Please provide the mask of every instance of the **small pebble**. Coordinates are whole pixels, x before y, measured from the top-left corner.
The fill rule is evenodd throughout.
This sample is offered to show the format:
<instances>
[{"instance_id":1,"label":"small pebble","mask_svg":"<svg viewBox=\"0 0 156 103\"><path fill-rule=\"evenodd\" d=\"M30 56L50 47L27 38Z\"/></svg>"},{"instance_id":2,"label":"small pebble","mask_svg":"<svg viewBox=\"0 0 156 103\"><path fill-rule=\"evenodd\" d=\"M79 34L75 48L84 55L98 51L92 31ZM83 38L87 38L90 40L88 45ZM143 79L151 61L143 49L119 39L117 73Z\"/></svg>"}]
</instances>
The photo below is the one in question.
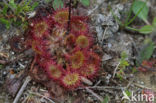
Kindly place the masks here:
<instances>
[{"instance_id":1,"label":"small pebble","mask_svg":"<svg viewBox=\"0 0 156 103\"><path fill-rule=\"evenodd\" d=\"M143 85L144 83L145 82L141 82L139 83Z\"/></svg>"},{"instance_id":2,"label":"small pebble","mask_svg":"<svg viewBox=\"0 0 156 103\"><path fill-rule=\"evenodd\" d=\"M16 53L12 52L10 53L13 55Z\"/></svg>"},{"instance_id":3,"label":"small pebble","mask_svg":"<svg viewBox=\"0 0 156 103\"><path fill-rule=\"evenodd\" d=\"M14 76L16 75L12 74L10 75L10 79L12 79L16 77Z\"/></svg>"},{"instance_id":4,"label":"small pebble","mask_svg":"<svg viewBox=\"0 0 156 103\"><path fill-rule=\"evenodd\" d=\"M112 47L112 44L108 43L107 47L108 45L108 48L110 48Z\"/></svg>"},{"instance_id":5,"label":"small pebble","mask_svg":"<svg viewBox=\"0 0 156 103\"><path fill-rule=\"evenodd\" d=\"M134 74L130 74L130 77L134 77Z\"/></svg>"},{"instance_id":6,"label":"small pebble","mask_svg":"<svg viewBox=\"0 0 156 103\"><path fill-rule=\"evenodd\" d=\"M7 74L5 70L3 73L3 75L6 75Z\"/></svg>"}]
</instances>

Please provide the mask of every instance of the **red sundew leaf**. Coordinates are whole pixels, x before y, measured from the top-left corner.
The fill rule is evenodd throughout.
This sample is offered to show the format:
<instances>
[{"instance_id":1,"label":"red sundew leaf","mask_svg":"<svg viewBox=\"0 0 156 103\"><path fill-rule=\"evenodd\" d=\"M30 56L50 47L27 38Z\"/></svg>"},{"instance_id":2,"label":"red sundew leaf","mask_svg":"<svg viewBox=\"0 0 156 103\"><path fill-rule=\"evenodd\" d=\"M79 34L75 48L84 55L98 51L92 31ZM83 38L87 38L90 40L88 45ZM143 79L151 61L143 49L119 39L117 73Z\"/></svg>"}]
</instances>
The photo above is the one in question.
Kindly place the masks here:
<instances>
[{"instance_id":1,"label":"red sundew leaf","mask_svg":"<svg viewBox=\"0 0 156 103\"><path fill-rule=\"evenodd\" d=\"M80 69L80 74L85 77L90 78L94 78L96 75L99 69L100 68L96 67L94 64L85 64L84 68L83 66L81 70Z\"/></svg>"},{"instance_id":2,"label":"red sundew leaf","mask_svg":"<svg viewBox=\"0 0 156 103\"><path fill-rule=\"evenodd\" d=\"M87 33L89 28L88 27L87 23L81 18L76 17L72 17L70 22L71 30L72 32L80 34L84 34Z\"/></svg>"},{"instance_id":3,"label":"red sundew leaf","mask_svg":"<svg viewBox=\"0 0 156 103\"><path fill-rule=\"evenodd\" d=\"M49 35L50 29L52 28L52 24L50 20L49 22L49 18L48 18L44 17L46 18L37 18L32 20L30 25L31 33L31 34L34 39L39 38L43 38L48 35Z\"/></svg>"},{"instance_id":4,"label":"red sundew leaf","mask_svg":"<svg viewBox=\"0 0 156 103\"><path fill-rule=\"evenodd\" d=\"M68 8L64 8L59 10L58 11L57 9L53 15L53 18L56 23L61 26L64 25L66 25L68 21L69 13Z\"/></svg>"},{"instance_id":5,"label":"red sundew leaf","mask_svg":"<svg viewBox=\"0 0 156 103\"><path fill-rule=\"evenodd\" d=\"M76 36L73 34L71 33L65 37L65 45L67 45L67 47L74 47L75 46Z\"/></svg>"},{"instance_id":6,"label":"red sundew leaf","mask_svg":"<svg viewBox=\"0 0 156 103\"><path fill-rule=\"evenodd\" d=\"M138 69L139 70L143 72L145 72L149 71L154 70L155 66L154 68L155 64L155 62L148 60L150 61L144 60L141 65Z\"/></svg>"},{"instance_id":7,"label":"red sundew leaf","mask_svg":"<svg viewBox=\"0 0 156 103\"><path fill-rule=\"evenodd\" d=\"M84 35L79 35L76 40L76 45L81 48L88 48L90 44L90 42L89 37L88 37Z\"/></svg>"},{"instance_id":8,"label":"red sundew leaf","mask_svg":"<svg viewBox=\"0 0 156 103\"><path fill-rule=\"evenodd\" d=\"M36 53L40 55L44 55L46 51L45 50L45 45L46 45L42 40L36 39L37 40L33 40L31 46L32 48L35 52Z\"/></svg>"},{"instance_id":9,"label":"red sundew leaf","mask_svg":"<svg viewBox=\"0 0 156 103\"><path fill-rule=\"evenodd\" d=\"M46 62L46 66L45 70L46 70L49 77L55 80L57 80L61 78L63 74L63 68L55 63L55 62L51 60Z\"/></svg>"},{"instance_id":10,"label":"red sundew leaf","mask_svg":"<svg viewBox=\"0 0 156 103\"><path fill-rule=\"evenodd\" d=\"M62 76L61 83L65 88L69 89L73 89L79 86L80 84L80 79L81 79L79 75L79 73L75 72L66 72L64 76L63 77Z\"/></svg>"},{"instance_id":11,"label":"red sundew leaf","mask_svg":"<svg viewBox=\"0 0 156 103\"><path fill-rule=\"evenodd\" d=\"M75 70L76 70L82 67L85 61L85 56L84 52L83 52L79 50L75 51L69 58L70 64L71 62L71 67Z\"/></svg>"},{"instance_id":12,"label":"red sundew leaf","mask_svg":"<svg viewBox=\"0 0 156 103\"><path fill-rule=\"evenodd\" d=\"M89 64L93 64L97 66L97 67L100 66L100 61L101 63L100 59L101 60L98 54L95 53L91 51L89 52L88 53L89 58L88 56L88 62Z\"/></svg>"}]
</instances>

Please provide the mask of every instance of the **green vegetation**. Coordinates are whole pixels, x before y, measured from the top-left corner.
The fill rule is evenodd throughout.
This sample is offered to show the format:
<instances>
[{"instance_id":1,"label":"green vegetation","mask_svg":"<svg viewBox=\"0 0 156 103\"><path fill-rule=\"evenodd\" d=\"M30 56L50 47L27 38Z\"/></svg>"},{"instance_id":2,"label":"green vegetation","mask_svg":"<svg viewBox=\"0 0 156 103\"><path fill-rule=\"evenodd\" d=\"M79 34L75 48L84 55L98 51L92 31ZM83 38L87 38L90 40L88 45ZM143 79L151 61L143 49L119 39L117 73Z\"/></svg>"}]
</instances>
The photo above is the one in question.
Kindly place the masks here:
<instances>
[{"instance_id":1,"label":"green vegetation","mask_svg":"<svg viewBox=\"0 0 156 103\"><path fill-rule=\"evenodd\" d=\"M153 32L155 27L156 22L156 18L155 17L152 23L152 26L147 19L148 19L148 17L149 9L147 5L147 0L146 2L138 0L135 0L132 4L130 9L127 15L127 17L124 23L122 23L119 19L113 12L112 10L112 13L114 17L121 27L122 28L134 31L136 31L143 34L148 34ZM140 28L141 29L135 28L133 28L129 26L136 18L136 17L140 18L142 20L146 23L146 25ZM135 15L134 17L130 17L132 16L132 11Z\"/></svg>"},{"instance_id":2,"label":"green vegetation","mask_svg":"<svg viewBox=\"0 0 156 103\"><path fill-rule=\"evenodd\" d=\"M21 26L21 25L23 26L27 24L26 19L27 13L31 12L38 6L38 2L32 2L32 0L23 0L22 2L18 3L17 4L14 0L6 1L8 0L3 0L3 2L0 2L0 7L2 7L0 13L0 22L6 25L7 28L9 28L11 24L15 25L16 26Z\"/></svg>"},{"instance_id":3,"label":"green vegetation","mask_svg":"<svg viewBox=\"0 0 156 103\"><path fill-rule=\"evenodd\" d=\"M52 4L52 7L56 10L58 8L63 8L64 4L62 0L54 0ZM89 6L90 2L90 0L73 0L73 3L76 4L76 2L80 2L81 3L85 6ZM50 0L45 0L48 2L50 2Z\"/></svg>"},{"instance_id":4,"label":"green vegetation","mask_svg":"<svg viewBox=\"0 0 156 103\"><path fill-rule=\"evenodd\" d=\"M120 57L118 69L117 76L120 80L122 80L125 74L124 71L125 70L128 65L129 67L129 64L127 60L128 56L126 53L127 52L122 52L121 55L121 59Z\"/></svg>"},{"instance_id":5,"label":"green vegetation","mask_svg":"<svg viewBox=\"0 0 156 103\"><path fill-rule=\"evenodd\" d=\"M0 69L2 69L3 65L0 64Z\"/></svg>"},{"instance_id":6,"label":"green vegetation","mask_svg":"<svg viewBox=\"0 0 156 103\"><path fill-rule=\"evenodd\" d=\"M89 0L80 0L81 3L85 6L89 6L90 2Z\"/></svg>"},{"instance_id":7,"label":"green vegetation","mask_svg":"<svg viewBox=\"0 0 156 103\"><path fill-rule=\"evenodd\" d=\"M19 3L17 3L13 0L3 0L3 2L0 2L0 8L1 6L0 15L0 22L6 25L6 28L9 28L12 24L16 26L21 26L21 24L24 28L27 24L26 18L27 14L28 13L32 12L37 7L39 3L37 2L32 2L32 0L23 0ZM63 8L64 6L64 2L61 0L53 0L52 4L52 6L55 10L59 8ZM90 2L89 0L76 0L72 1L75 3L76 2L80 2L85 6L89 6ZM46 3L50 3L52 0L45 0Z\"/></svg>"},{"instance_id":8,"label":"green vegetation","mask_svg":"<svg viewBox=\"0 0 156 103\"><path fill-rule=\"evenodd\" d=\"M58 8L63 8L64 4L62 0L54 0L52 4L53 8L56 10Z\"/></svg>"},{"instance_id":9,"label":"green vegetation","mask_svg":"<svg viewBox=\"0 0 156 103\"><path fill-rule=\"evenodd\" d=\"M106 96L103 101L102 103L109 103L109 96Z\"/></svg>"},{"instance_id":10,"label":"green vegetation","mask_svg":"<svg viewBox=\"0 0 156 103\"><path fill-rule=\"evenodd\" d=\"M154 42L150 39L148 38L144 40L144 42L143 47L139 53L138 57L137 58L137 65L138 65L144 61L145 60L146 60L150 59L153 53L154 49Z\"/></svg>"},{"instance_id":11,"label":"green vegetation","mask_svg":"<svg viewBox=\"0 0 156 103\"><path fill-rule=\"evenodd\" d=\"M140 0L135 0L132 4L130 9L127 15L127 17L124 23L121 22L118 17L114 14L112 10L111 10L113 15L115 19L119 24L121 28L126 29L133 31L136 31L140 33L145 35L146 33L146 35L151 33L155 31L156 25L156 16L153 20L151 24L149 23L148 18L149 9L147 5L147 0L145 2ZM137 62L137 66L138 66L143 62L141 61L146 60L150 59L153 53L154 49L154 43L151 39L153 38L148 38L146 39L145 40L145 41L143 45L143 47L139 53L138 52ZM143 21L147 25L145 25L142 27L138 29L139 28L133 28L129 26L137 17ZM119 73L120 74L122 74L123 73L121 69ZM132 15L132 11L135 16L133 17L131 17ZM119 78L122 75L118 75Z\"/></svg>"}]
</instances>

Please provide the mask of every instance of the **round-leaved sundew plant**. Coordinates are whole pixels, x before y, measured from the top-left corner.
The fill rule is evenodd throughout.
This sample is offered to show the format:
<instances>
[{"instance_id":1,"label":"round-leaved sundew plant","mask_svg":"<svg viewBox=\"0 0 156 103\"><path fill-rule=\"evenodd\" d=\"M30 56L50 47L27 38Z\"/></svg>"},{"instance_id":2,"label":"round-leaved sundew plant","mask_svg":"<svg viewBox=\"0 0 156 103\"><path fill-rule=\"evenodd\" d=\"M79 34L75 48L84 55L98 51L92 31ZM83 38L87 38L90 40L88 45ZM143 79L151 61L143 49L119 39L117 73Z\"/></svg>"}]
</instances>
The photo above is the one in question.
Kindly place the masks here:
<instances>
[{"instance_id":1,"label":"round-leaved sundew plant","mask_svg":"<svg viewBox=\"0 0 156 103\"><path fill-rule=\"evenodd\" d=\"M80 86L82 86L83 82L82 78L91 79L91 80L97 76L98 71L100 67L100 63L101 59L98 53L95 52L93 48L94 42L93 34L90 32L88 22L87 24L88 17L79 16L75 15L71 12L70 19L69 18L69 10L68 8L65 8L57 10L52 10L52 12L45 15L36 16L31 19L29 24L30 24L27 34L28 37L26 41L27 41L27 46L32 48L32 49L38 57L35 64L39 64L40 68L42 68L45 72L49 78L49 79L54 81L65 88L70 89L74 89Z\"/></svg>"}]
</instances>

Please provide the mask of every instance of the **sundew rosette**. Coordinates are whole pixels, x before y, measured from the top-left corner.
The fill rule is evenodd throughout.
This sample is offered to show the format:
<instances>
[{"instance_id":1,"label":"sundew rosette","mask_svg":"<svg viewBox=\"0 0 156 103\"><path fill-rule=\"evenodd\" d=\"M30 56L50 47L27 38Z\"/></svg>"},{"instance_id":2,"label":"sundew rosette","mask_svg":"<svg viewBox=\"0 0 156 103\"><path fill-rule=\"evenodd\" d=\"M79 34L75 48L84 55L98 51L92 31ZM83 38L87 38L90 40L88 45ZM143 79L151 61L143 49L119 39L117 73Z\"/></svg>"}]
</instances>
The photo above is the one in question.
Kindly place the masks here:
<instances>
[{"instance_id":1,"label":"sundew rosette","mask_svg":"<svg viewBox=\"0 0 156 103\"><path fill-rule=\"evenodd\" d=\"M98 72L100 68L101 57L96 53L95 53L93 48L92 48L94 44L94 39L92 34L89 30L89 26L87 22L87 17L80 16L76 16L71 13L71 18L69 24L69 12L68 8L63 8L52 12L51 14L47 14L47 16L39 17L35 17L30 20L28 33L28 39L26 45L32 48L32 49L38 57L36 63L37 64L45 71L50 80L57 82L60 85L69 90L74 89L82 85L84 80L82 80L82 78L89 79L93 80L97 75Z\"/></svg>"}]
</instances>

